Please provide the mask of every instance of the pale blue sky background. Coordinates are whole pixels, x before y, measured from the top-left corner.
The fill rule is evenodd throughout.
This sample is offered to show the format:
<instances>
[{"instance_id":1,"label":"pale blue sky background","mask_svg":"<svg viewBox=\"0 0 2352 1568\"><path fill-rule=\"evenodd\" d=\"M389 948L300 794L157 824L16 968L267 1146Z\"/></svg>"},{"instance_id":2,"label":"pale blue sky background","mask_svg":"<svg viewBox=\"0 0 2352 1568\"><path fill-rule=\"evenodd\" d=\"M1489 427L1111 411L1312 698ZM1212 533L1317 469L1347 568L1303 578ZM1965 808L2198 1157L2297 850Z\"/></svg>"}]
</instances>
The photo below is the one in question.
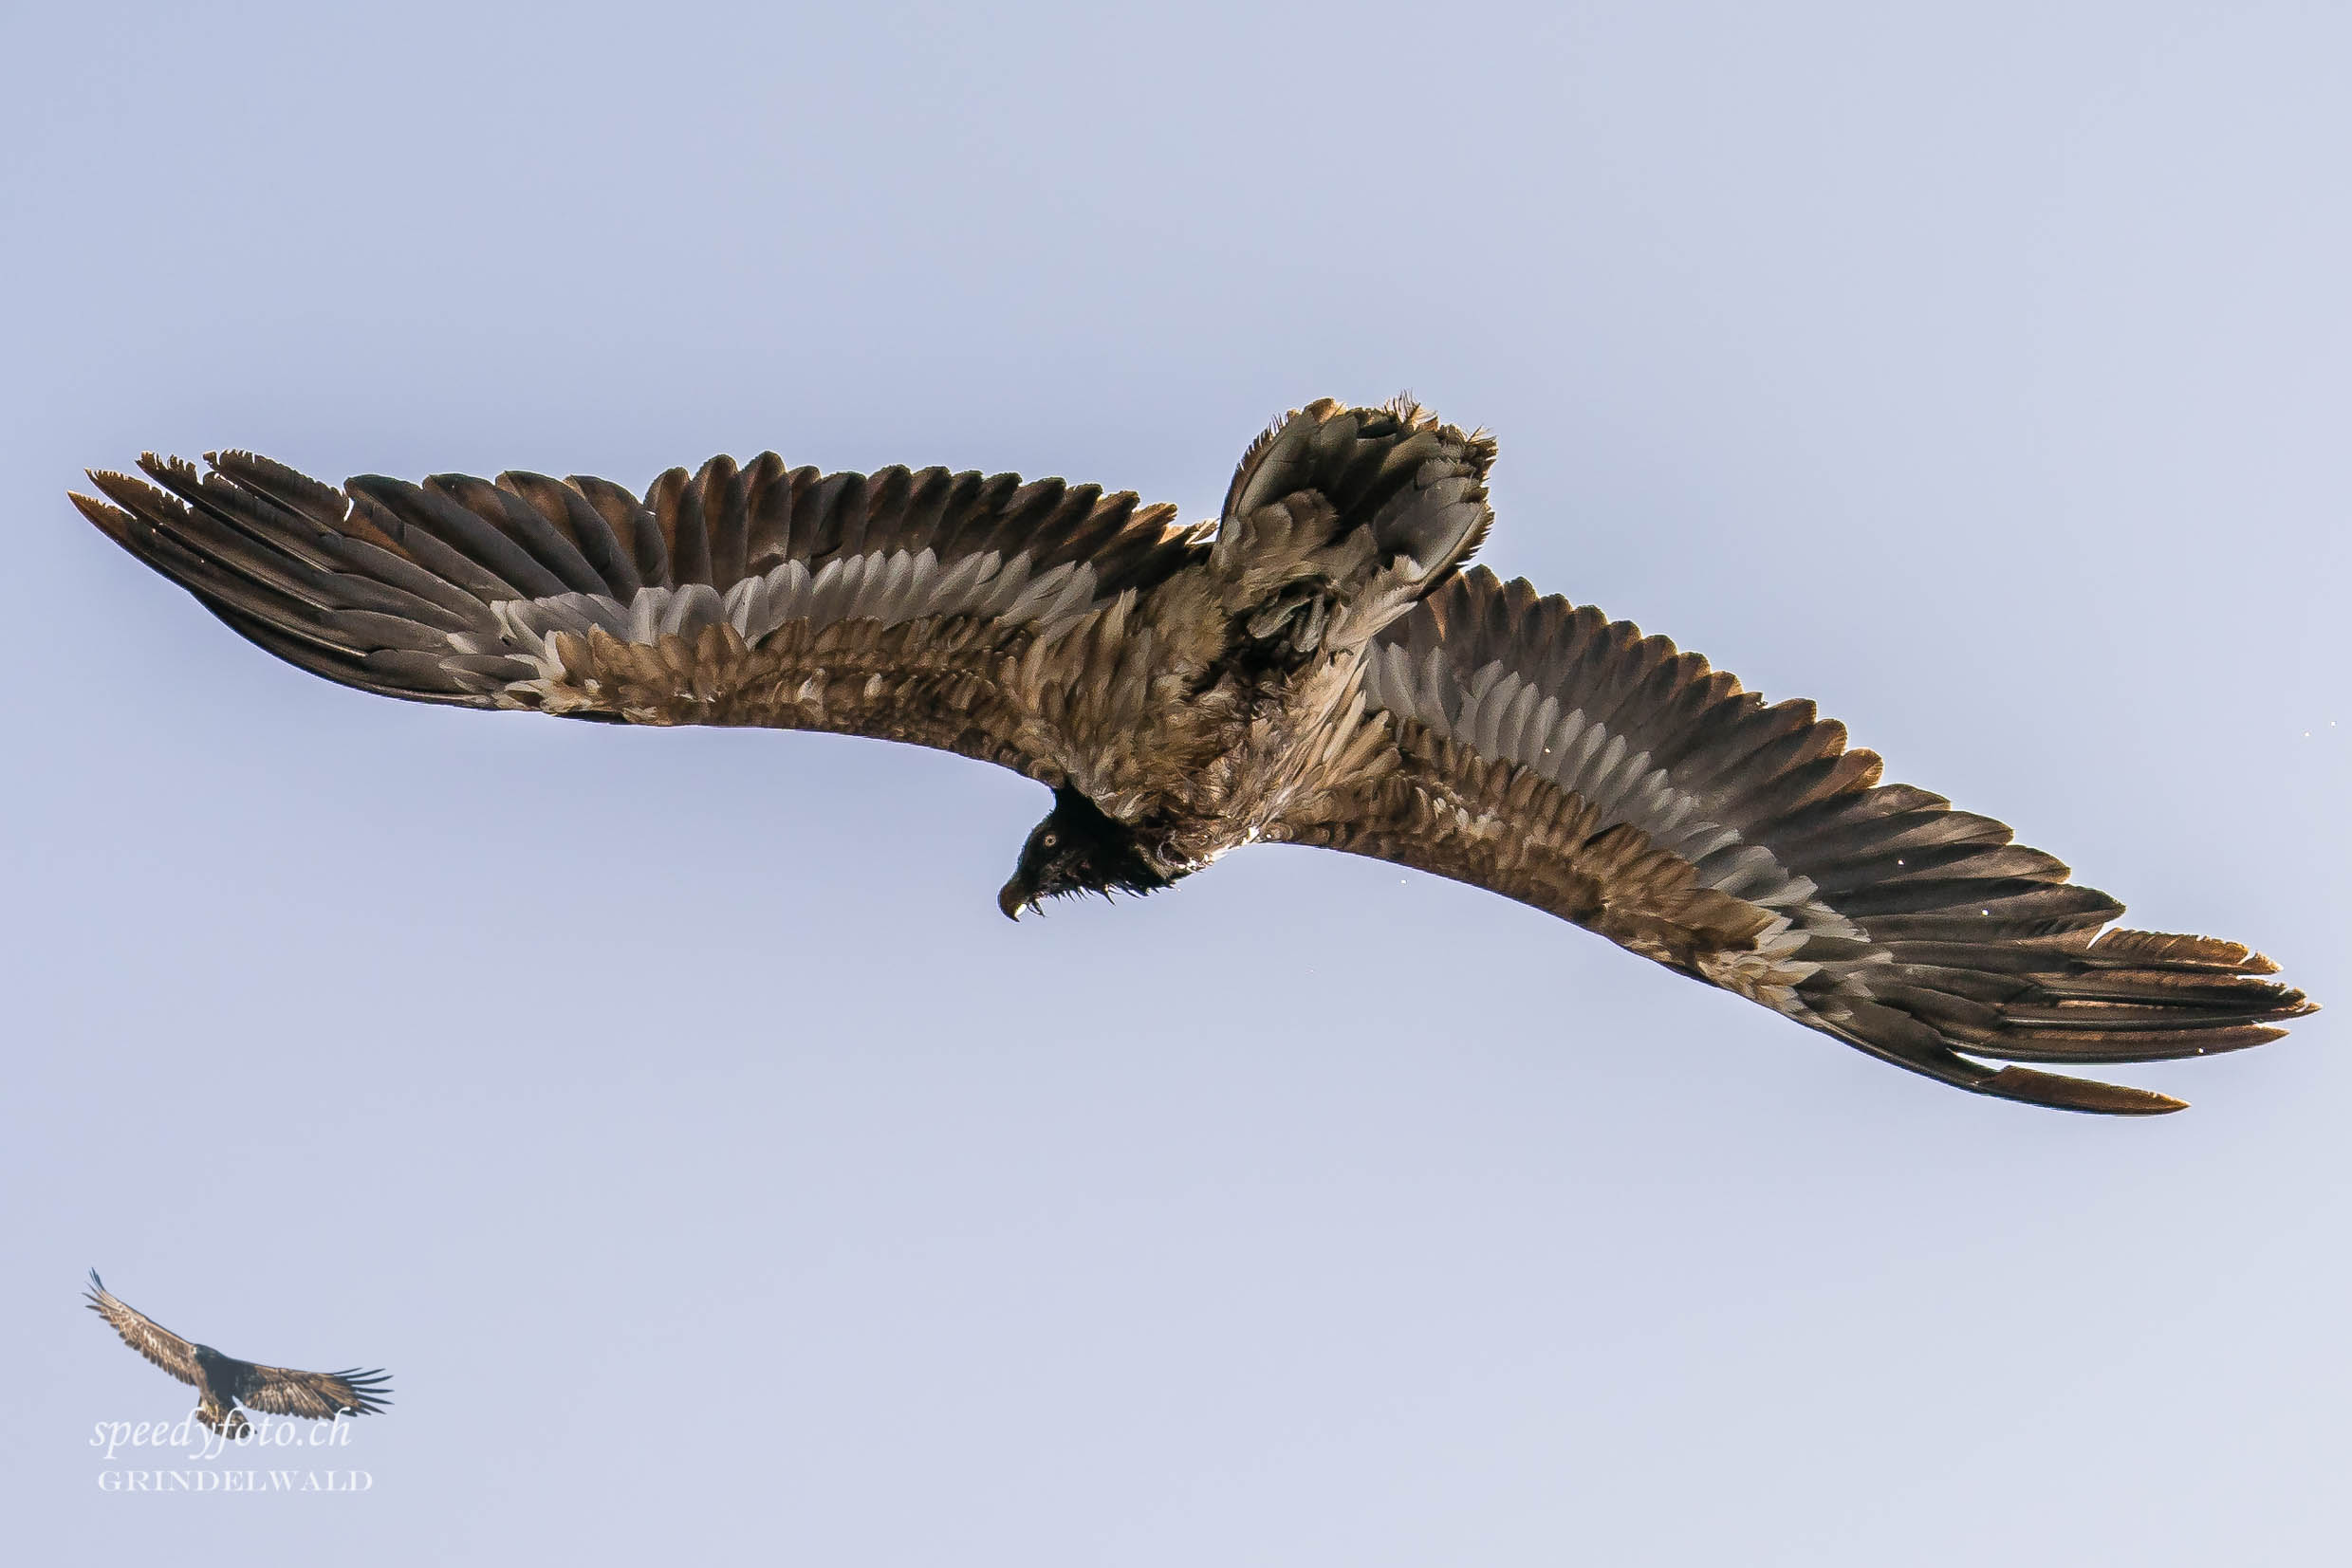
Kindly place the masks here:
<instances>
[{"instance_id":1,"label":"pale blue sky background","mask_svg":"<svg viewBox=\"0 0 2352 1568\"><path fill-rule=\"evenodd\" d=\"M16 1353L0 1481L20 1560L325 1555L349 1564L762 1556L824 1565L2338 1562L2347 1533L2347 870L2352 710L2343 694L2352 411L2352 15L2339 5L2123 4L1210 7L796 14L756 7L6 7L0 127L0 493L8 509L7 1093L0 1101L1 1331ZM82 466L244 444L327 476L522 467L645 480L721 450L842 467L937 463L1105 481L1210 515L1246 439L1287 405L1409 389L1502 441L1491 563L1695 646L1770 695L1812 694L1905 778L2007 819L2154 926L2252 940L2337 1010L2258 1054L2118 1075L2196 1101L2176 1118L2109 1123L1975 1099L1900 1074L1498 898L1329 854L1262 849L1161 897L1008 926L991 898L1045 792L963 760L824 737L626 730L402 706L336 689L262 656L83 526L62 499ZM393 1369L398 1406L354 1435L365 1498L102 1496L89 1426L184 1408L76 1303L89 1264L162 1322L250 1357Z\"/></svg>"}]
</instances>

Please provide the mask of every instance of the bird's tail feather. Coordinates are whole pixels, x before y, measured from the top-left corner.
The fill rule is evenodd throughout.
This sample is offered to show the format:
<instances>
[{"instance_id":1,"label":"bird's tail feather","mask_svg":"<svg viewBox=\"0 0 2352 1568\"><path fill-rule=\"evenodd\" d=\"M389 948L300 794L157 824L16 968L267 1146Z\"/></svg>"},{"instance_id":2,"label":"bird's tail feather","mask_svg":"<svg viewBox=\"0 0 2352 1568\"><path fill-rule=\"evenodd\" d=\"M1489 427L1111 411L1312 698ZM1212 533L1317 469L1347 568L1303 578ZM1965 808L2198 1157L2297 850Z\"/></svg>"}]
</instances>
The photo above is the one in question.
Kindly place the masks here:
<instances>
[{"instance_id":1,"label":"bird's tail feather","mask_svg":"<svg viewBox=\"0 0 2352 1568\"><path fill-rule=\"evenodd\" d=\"M1330 399L1318 400L1274 423L1245 453L1226 497L1221 528L1309 491L1330 507L1330 540L1343 540L1360 527L1368 527L1380 565L1403 564L1420 593L1437 586L1473 554L1492 523L1484 482L1496 452L1491 438L1442 423L1406 397L1376 408L1344 407Z\"/></svg>"},{"instance_id":2,"label":"bird's tail feather","mask_svg":"<svg viewBox=\"0 0 2352 1568\"><path fill-rule=\"evenodd\" d=\"M250 1424L242 1410L227 1405L215 1406L208 1401L199 1405L196 1413L199 1423L231 1441L240 1439L250 1429Z\"/></svg>"}]
</instances>

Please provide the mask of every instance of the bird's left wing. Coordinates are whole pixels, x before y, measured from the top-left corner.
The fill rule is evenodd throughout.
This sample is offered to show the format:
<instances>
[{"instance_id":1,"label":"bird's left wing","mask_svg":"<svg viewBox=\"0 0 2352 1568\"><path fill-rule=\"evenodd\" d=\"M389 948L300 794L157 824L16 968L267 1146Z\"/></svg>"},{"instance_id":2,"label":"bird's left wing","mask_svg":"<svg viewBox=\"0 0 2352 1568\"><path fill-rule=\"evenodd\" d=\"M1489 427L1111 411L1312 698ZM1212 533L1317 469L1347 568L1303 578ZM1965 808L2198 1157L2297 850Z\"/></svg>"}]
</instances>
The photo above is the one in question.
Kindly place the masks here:
<instances>
[{"instance_id":1,"label":"bird's left wing","mask_svg":"<svg viewBox=\"0 0 2352 1568\"><path fill-rule=\"evenodd\" d=\"M89 1307L102 1317L133 1350L178 1380L194 1386L200 1382L194 1344L159 1325L108 1292L95 1270L90 1271L91 1287L86 1294Z\"/></svg>"},{"instance_id":2,"label":"bird's left wing","mask_svg":"<svg viewBox=\"0 0 2352 1568\"><path fill-rule=\"evenodd\" d=\"M1363 854L1490 889L1589 928L1645 956L1760 1003L1891 1062L1977 1093L2080 1111L2142 1115L2181 1108L2166 1096L1976 1060L2087 1063L2164 1060L2232 1050L2276 1038L2282 1021L2312 1010L2302 993L2268 980L2275 966L2234 942L2106 928L2122 907L2045 853L2012 843L2009 828L1913 786L1880 784L1879 757L1845 746L1845 729L1801 700L1771 705L1668 640L1477 568L1454 580L1375 639L1366 661L1367 713L1385 721L1387 745L1334 744L1334 777L1298 799L1266 837Z\"/></svg>"},{"instance_id":3,"label":"bird's left wing","mask_svg":"<svg viewBox=\"0 0 2352 1568\"><path fill-rule=\"evenodd\" d=\"M1172 508L1096 487L934 470L824 474L765 453L745 469L725 458L662 474L642 497L597 478L435 476L421 485L365 475L336 489L250 453L211 453L208 473L177 459L142 458L145 480L100 470L90 476L104 499L75 495L82 512L131 554L183 586L237 633L289 662L347 686L412 700L655 725L712 724L815 729L910 742L993 762L1058 784L1103 740L1076 720L1091 657L1118 636L1125 602L1207 552L1202 530L1175 526Z\"/></svg>"},{"instance_id":4,"label":"bird's left wing","mask_svg":"<svg viewBox=\"0 0 2352 1568\"><path fill-rule=\"evenodd\" d=\"M381 1370L315 1373L254 1364L244 1365L233 1395L251 1411L328 1420L340 1412L361 1414L380 1412L389 1405L388 1374Z\"/></svg>"}]
</instances>

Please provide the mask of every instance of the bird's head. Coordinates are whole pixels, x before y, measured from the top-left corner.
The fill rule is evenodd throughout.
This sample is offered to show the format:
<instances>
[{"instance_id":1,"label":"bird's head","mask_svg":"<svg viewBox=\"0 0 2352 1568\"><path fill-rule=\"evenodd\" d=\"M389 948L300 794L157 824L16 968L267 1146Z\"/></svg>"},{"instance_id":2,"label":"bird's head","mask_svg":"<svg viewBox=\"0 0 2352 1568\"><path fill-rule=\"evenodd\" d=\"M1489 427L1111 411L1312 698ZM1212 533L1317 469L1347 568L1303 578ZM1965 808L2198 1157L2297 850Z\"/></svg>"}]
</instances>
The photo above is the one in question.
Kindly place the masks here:
<instances>
[{"instance_id":1,"label":"bird's head","mask_svg":"<svg viewBox=\"0 0 2352 1568\"><path fill-rule=\"evenodd\" d=\"M999 893L999 907L1007 916L1017 920L1023 909L1037 909L1045 899L1077 894L1122 892L1144 894L1168 886L1176 878L1160 871L1142 851L1133 829L1105 814L1082 793L1065 784L1055 789L1055 806L1025 841L1014 874Z\"/></svg>"}]
</instances>

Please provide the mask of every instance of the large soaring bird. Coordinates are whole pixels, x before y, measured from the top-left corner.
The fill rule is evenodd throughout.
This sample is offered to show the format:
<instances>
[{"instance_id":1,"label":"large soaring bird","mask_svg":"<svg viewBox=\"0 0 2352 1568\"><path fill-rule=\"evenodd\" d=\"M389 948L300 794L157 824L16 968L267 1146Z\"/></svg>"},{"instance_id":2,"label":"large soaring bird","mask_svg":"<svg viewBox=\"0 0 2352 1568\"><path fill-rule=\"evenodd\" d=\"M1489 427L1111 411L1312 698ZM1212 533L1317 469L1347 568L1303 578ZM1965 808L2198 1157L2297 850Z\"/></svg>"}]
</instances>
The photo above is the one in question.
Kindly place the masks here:
<instances>
[{"instance_id":1,"label":"large soaring bird","mask_svg":"<svg viewBox=\"0 0 2352 1568\"><path fill-rule=\"evenodd\" d=\"M1322 844L1495 890L1913 1071L1985 1095L2082 1111L2145 1115L2180 1108L2172 1098L1998 1062L2092 1063L2184 1058L2260 1043L2310 1006L2258 952L2221 939L2105 929L2122 908L1998 823L1914 786L1880 784L1880 762L1803 700L1770 705L1665 638L1464 564L1491 524L1484 483L1495 448L1401 399L1376 410L1319 401L1282 419L1247 450L1214 525L1179 526L1169 508L1087 486L931 470L824 474L768 455L663 473L642 498L598 478L356 478L338 489L248 453L140 463L151 483L106 471L76 504L102 530L265 650L344 685L415 700L639 724L761 726L905 740L1008 766L1053 789L999 901L1008 915L1061 894L1159 890L1250 841Z\"/></svg>"},{"instance_id":2,"label":"large soaring bird","mask_svg":"<svg viewBox=\"0 0 2352 1568\"><path fill-rule=\"evenodd\" d=\"M390 1390L382 1371L306 1372L246 1362L173 1334L108 1292L95 1270L90 1271L89 1308L101 1315L131 1348L174 1377L198 1390L197 1420L231 1440L245 1434L250 1425L238 1404L259 1412L324 1419L340 1414L377 1413L388 1406Z\"/></svg>"}]
</instances>

